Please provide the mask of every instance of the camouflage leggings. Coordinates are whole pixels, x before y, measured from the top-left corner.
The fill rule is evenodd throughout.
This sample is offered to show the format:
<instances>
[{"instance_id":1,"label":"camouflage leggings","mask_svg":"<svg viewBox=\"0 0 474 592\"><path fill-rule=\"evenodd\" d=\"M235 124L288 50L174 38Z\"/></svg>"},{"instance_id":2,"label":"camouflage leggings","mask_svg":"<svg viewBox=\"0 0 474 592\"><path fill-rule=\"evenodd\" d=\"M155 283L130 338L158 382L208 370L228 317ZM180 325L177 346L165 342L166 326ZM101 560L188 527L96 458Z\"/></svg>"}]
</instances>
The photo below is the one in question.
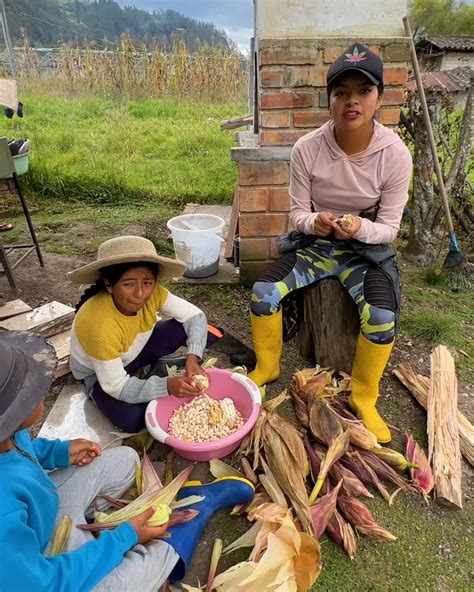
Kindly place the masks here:
<instances>
[{"instance_id":1,"label":"camouflage leggings","mask_svg":"<svg viewBox=\"0 0 474 592\"><path fill-rule=\"evenodd\" d=\"M371 304L367 301L364 288L364 281L368 271L376 269L365 259L357 255L350 249L345 249L344 241L333 241L318 239L311 246L298 250L290 255L290 271L287 265L280 265L278 260L273 268L264 274L253 286L251 304L252 314L259 316L271 315L277 311L283 298L294 291L308 286L320 280L330 277L337 277L353 299L358 309L362 334L370 341L381 344L393 341L395 334L395 307L387 305L383 307ZM381 283L377 287L379 291L393 291L389 283L380 272ZM393 299L391 293L382 301Z\"/></svg>"}]
</instances>

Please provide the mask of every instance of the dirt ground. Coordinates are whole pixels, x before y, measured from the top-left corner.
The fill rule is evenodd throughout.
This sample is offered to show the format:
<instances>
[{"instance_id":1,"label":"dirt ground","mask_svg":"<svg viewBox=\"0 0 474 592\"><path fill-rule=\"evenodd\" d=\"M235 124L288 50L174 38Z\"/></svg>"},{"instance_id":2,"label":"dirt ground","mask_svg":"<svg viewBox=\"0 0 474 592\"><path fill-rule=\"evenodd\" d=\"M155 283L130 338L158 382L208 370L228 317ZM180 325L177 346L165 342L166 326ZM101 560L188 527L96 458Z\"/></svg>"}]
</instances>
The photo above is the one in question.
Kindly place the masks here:
<instances>
[{"instance_id":1,"label":"dirt ground","mask_svg":"<svg viewBox=\"0 0 474 592\"><path fill-rule=\"evenodd\" d=\"M394 428L393 448L402 449L404 431L410 431L426 445L425 414L401 385L391 374L391 370L399 361L408 362L420 373L429 375L429 364L430 346L416 342L400 334L383 382L380 410ZM45 268L40 267L32 254L15 272L19 289L19 297L33 307L54 300L73 306L77 302L82 290L67 280L65 273L91 260L90 254L83 258L53 254L45 252ZM196 585L198 576L201 582L206 580L210 557L214 539L219 536L227 545L249 527L246 520L239 517L228 518L228 511L222 511L211 522L204 534L185 582ZM205 311L210 321L229 330L247 345L251 344L250 331L247 316L223 309L218 311L203 294L193 301ZM268 387L268 396L272 397L289 385L294 370L309 365L300 356L293 341L285 346L282 362L282 373L279 380ZM460 383L459 388L459 407L473 420L472 398L474 386ZM474 489L474 476L471 468L463 461L465 509L471 508ZM45 414L36 427L38 430L63 385L73 380L71 376L66 376L55 383L47 397ZM165 446L155 443L151 451L152 459L156 461L165 460L169 450ZM220 565L220 570L246 558L245 551L222 558ZM207 481L211 479L206 464L200 464L195 468L194 477ZM8 300L13 296L4 277L0 281L0 290ZM186 465L187 461L175 456L174 465L175 472ZM432 503L429 510L434 519L443 513ZM230 362L220 354L220 365L230 367ZM439 590L447 589L440 585Z\"/></svg>"}]
</instances>

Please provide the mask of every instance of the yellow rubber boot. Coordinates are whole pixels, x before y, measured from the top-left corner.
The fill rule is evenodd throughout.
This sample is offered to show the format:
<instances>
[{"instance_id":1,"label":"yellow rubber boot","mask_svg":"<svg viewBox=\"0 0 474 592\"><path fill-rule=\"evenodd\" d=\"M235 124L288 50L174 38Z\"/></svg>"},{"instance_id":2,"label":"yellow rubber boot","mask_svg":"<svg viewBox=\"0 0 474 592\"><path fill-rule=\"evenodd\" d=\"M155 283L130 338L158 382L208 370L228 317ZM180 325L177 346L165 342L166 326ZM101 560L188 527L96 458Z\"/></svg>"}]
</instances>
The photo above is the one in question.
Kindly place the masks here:
<instances>
[{"instance_id":1,"label":"yellow rubber boot","mask_svg":"<svg viewBox=\"0 0 474 592\"><path fill-rule=\"evenodd\" d=\"M254 348L257 361L256 368L248 375L259 387L278 378L280 371L280 359L282 351L283 341L283 330L282 309L269 316L258 316L251 314L251 323Z\"/></svg>"},{"instance_id":2,"label":"yellow rubber boot","mask_svg":"<svg viewBox=\"0 0 474 592\"><path fill-rule=\"evenodd\" d=\"M379 392L379 384L393 347L393 342L386 344L375 344L359 334L352 371L352 391L349 401L350 406L355 410L368 429L376 436L379 443L387 443L391 441L391 434L388 427L376 409L376 404Z\"/></svg>"}]
</instances>

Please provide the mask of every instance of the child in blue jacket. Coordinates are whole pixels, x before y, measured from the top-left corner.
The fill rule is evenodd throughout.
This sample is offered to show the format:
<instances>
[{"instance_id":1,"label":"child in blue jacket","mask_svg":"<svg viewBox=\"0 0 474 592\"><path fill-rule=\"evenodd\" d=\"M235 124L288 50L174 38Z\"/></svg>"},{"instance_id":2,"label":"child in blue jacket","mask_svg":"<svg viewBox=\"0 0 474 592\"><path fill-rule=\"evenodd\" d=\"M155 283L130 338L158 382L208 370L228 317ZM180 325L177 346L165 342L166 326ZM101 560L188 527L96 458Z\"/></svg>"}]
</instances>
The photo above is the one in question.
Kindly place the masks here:
<instances>
[{"instance_id":1,"label":"child in blue jacket","mask_svg":"<svg viewBox=\"0 0 474 592\"><path fill-rule=\"evenodd\" d=\"M201 534L208 520L217 509L250 501L254 495L251 484L243 480L225 480L209 484L183 487L179 496L200 495L206 499L193 506L201 513L191 522L170 528L166 540L155 540L145 548L145 543L164 534L167 526L152 527L146 523L155 510L150 509L112 530L103 532L97 539L89 532L75 528L93 515L94 502L100 511L107 507L100 495L119 497L134 483L134 467L139 458L133 449L121 447L103 452L98 444L82 438L70 441L32 439L27 430L41 416L44 395L49 389L56 364L52 350L41 338L25 332L0 332L0 521L0 592L79 592L95 590L115 592L150 592L158 590L168 577L179 580L183 577ZM51 557L49 551L55 527L66 514L72 518L73 525L66 551Z\"/></svg>"}]
</instances>

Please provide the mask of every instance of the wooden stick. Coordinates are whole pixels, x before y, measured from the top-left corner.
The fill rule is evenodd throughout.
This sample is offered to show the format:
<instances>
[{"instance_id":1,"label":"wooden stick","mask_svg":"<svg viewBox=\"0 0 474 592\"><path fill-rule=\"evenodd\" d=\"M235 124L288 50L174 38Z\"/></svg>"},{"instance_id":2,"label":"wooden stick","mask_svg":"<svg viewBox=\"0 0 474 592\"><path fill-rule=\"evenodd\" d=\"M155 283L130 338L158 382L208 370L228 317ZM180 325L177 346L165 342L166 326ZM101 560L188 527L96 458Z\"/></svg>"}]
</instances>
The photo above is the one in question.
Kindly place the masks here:
<instances>
[{"instance_id":1,"label":"wooden stick","mask_svg":"<svg viewBox=\"0 0 474 592\"><path fill-rule=\"evenodd\" d=\"M409 365L401 363L394 369L393 373L408 390L422 407L426 410L427 406L428 392L430 382L428 378L420 374L416 374ZM462 454L472 467L474 464L474 427L466 417L458 409L457 415L460 443L460 449Z\"/></svg>"},{"instance_id":2,"label":"wooden stick","mask_svg":"<svg viewBox=\"0 0 474 592\"><path fill-rule=\"evenodd\" d=\"M223 130L230 129L234 129L245 126L252 125L253 121L253 114L249 114L241 117L223 121L220 125L220 129Z\"/></svg>"},{"instance_id":3,"label":"wooden stick","mask_svg":"<svg viewBox=\"0 0 474 592\"><path fill-rule=\"evenodd\" d=\"M460 448L459 443L459 429L456 416L458 394L454 360L448 349L441 344L431 353L431 367L430 386L428 392L427 417L427 426L429 450L429 459L432 465L435 481L435 492L437 500L447 505L462 508L462 490L461 481L462 477Z\"/></svg>"}]
</instances>

